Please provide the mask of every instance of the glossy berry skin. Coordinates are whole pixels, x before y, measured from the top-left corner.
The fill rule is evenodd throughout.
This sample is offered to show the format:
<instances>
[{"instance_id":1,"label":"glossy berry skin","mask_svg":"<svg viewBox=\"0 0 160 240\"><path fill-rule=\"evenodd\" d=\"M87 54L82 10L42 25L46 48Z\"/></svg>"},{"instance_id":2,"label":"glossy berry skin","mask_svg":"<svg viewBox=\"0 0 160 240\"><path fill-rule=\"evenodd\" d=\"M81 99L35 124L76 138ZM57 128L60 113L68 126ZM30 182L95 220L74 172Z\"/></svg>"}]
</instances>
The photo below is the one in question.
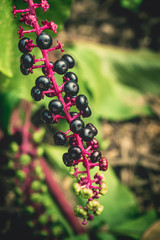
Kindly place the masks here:
<instances>
[{"instance_id":1,"label":"glossy berry skin","mask_svg":"<svg viewBox=\"0 0 160 240\"><path fill-rule=\"evenodd\" d=\"M29 68L33 66L33 56L32 55L28 53L24 53L21 57L21 60L20 58L22 65L23 63L24 68L28 69Z\"/></svg>"},{"instance_id":2,"label":"glossy berry skin","mask_svg":"<svg viewBox=\"0 0 160 240\"><path fill-rule=\"evenodd\" d=\"M26 53L30 51L25 48L26 46L27 41L30 40L29 38L25 37L23 38L19 41L18 46L19 50L23 53Z\"/></svg>"},{"instance_id":3,"label":"glossy berry skin","mask_svg":"<svg viewBox=\"0 0 160 240\"><path fill-rule=\"evenodd\" d=\"M36 101L40 101L42 98L42 93L40 89L38 87L34 86L31 90L31 94L32 98Z\"/></svg>"},{"instance_id":4,"label":"glossy berry skin","mask_svg":"<svg viewBox=\"0 0 160 240\"><path fill-rule=\"evenodd\" d=\"M30 72L30 70L25 68L24 67L22 63L20 66L20 70L23 75L28 75Z\"/></svg>"},{"instance_id":5,"label":"glossy berry skin","mask_svg":"<svg viewBox=\"0 0 160 240\"><path fill-rule=\"evenodd\" d=\"M68 70L68 64L65 60L61 59L62 60L57 60L54 64L54 71L59 74L61 75L65 74Z\"/></svg>"},{"instance_id":6,"label":"glossy berry skin","mask_svg":"<svg viewBox=\"0 0 160 240\"><path fill-rule=\"evenodd\" d=\"M36 80L35 82L36 86L42 90L43 91L48 90L50 86L50 80L45 76L39 76Z\"/></svg>"},{"instance_id":7,"label":"glossy berry skin","mask_svg":"<svg viewBox=\"0 0 160 240\"><path fill-rule=\"evenodd\" d=\"M83 111L82 117L86 118L84 117L90 117L92 113L90 107L88 105Z\"/></svg>"},{"instance_id":8,"label":"glossy berry skin","mask_svg":"<svg viewBox=\"0 0 160 240\"><path fill-rule=\"evenodd\" d=\"M36 41L37 44L40 49L49 49L51 47L52 43L52 36L51 38L50 34L43 32L37 36Z\"/></svg>"},{"instance_id":9,"label":"glossy berry skin","mask_svg":"<svg viewBox=\"0 0 160 240\"><path fill-rule=\"evenodd\" d=\"M80 132L80 137L81 137L83 141L89 142L94 138L94 134L91 128L89 127L85 127L81 133Z\"/></svg>"},{"instance_id":10,"label":"glossy berry skin","mask_svg":"<svg viewBox=\"0 0 160 240\"><path fill-rule=\"evenodd\" d=\"M64 164L68 167L71 167L73 165L73 161L69 155L68 153L64 153L63 156L63 160Z\"/></svg>"},{"instance_id":11,"label":"glossy berry skin","mask_svg":"<svg viewBox=\"0 0 160 240\"><path fill-rule=\"evenodd\" d=\"M69 148L68 151L69 155L73 160L77 160L81 158L82 154L82 151L80 147L76 146L73 146Z\"/></svg>"},{"instance_id":12,"label":"glossy berry skin","mask_svg":"<svg viewBox=\"0 0 160 240\"><path fill-rule=\"evenodd\" d=\"M54 140L57 145L64 145L66 143L67 139L65 133L64 133L60 131L58 133L57 131L54 135Z\"/></svg>"},{"instance_id":13,"label":"glossy berry skin","mask_svg":"<svg viewBox=\"0 0 160 240\"><path fill-rule=\"evenodd\" d=\"M63 110L63 105L61 101L59 100L52 100L49 104L48 106L50 111L54 114L57 115L55 114L60 114Z\"/></svg>"},{"instance_id":14,"label":"glossy berry skin","mask_svg":"<svg viewBox=\"0 0 160 240\"><path fill-rule=\"evenodd\" d=\"M97 130L92 123L88 123L86 126L86 127L90 127L92 130L94 134L94 136L97 135L98 131Z\"/></svg>"},{"instance_id":15,"label":"glossy berry skin","mask_svg":"<svg viewBox=\"0 0 160 240\"><path fill-rule=\"evenodd\" d=\"M76 95L77 95L77 94L79 91L79 87L75 81L69 80L71 81L67 81L64 86L64 90L67 96L72 97Z\"/></svg>"},{"instance_id":16,"label":"glossy berry skin","mask_svg":"<svg viewBox=\"0 0 160 240\"><path fill-rule=\"evenodd\" d=\"M92 152L90 156L90 159L92 163L95 163L100 161L101 157L101 152L98 150L96 150Z\"/></svg>"},{"instance_id":17,"label":"glossy berry skin","mask_svg":"<svg viewBox=\"0 0 160 240\"><path fill-rule=\"evenodd\" d=\"M83 130L84 126L84 122L80 119L74 119L70 124L70 128L72 132L77 134L81 132Z\"/></svg>"},{"instance_id":18,"label":"glossy berry skin","mask_svg":"<svg viewBox=\"0 0 160 240\"><path fill-rule=\"evenodd\" d=\"M88 105L88 100L86 96L81 94L82 95L78 95L76 99L76 107L80 110L84 110Z\"/></svg>"},{"instance_id":19,"label":"glossy berry skin","mask_svg":"<svg viewBox=\"0 0 160 240\"><path fill-rule=\"evenodd\" d=\"M104 157L103 156L100 160L99 165L101 171L106 171L108 168L108 162L106 158Z\"/></svg>"},{"instance_id":20,"label":"glossy berry skin","mask_svg":"<svg viewBox=\"0 0 160 240\"><path fill-rule=\"evenodd\" d=\"M78 82L78 78L76 74L72 72L67 72L64 76L64 78L69 78L68 79L73 81ZM64 79L64 83L66 80Z\"/></svg>"},{"instance_id":21,"label":"glossy berry skin","mask_svg":"<svg viewBox=\"0 0 160 240\"><path fill-rule=\"evenodd\" d=\"M44 110L41 114L41 119L44 123L51 124L53 122L52 113L48 110Z\"/></svg>"},{"instance_id":22,"label":"glossy berry skin","mask_svg":"<svg viewBox=\"0 0 160 240\"><path fill-rule=\"evenodd\" d=\"M73 68L75 64L75 62L72 56L67 54L64 54L61 59L65 60L66 62L67 60L68 66L69 68Z\"/></svg>"}]
</instances>

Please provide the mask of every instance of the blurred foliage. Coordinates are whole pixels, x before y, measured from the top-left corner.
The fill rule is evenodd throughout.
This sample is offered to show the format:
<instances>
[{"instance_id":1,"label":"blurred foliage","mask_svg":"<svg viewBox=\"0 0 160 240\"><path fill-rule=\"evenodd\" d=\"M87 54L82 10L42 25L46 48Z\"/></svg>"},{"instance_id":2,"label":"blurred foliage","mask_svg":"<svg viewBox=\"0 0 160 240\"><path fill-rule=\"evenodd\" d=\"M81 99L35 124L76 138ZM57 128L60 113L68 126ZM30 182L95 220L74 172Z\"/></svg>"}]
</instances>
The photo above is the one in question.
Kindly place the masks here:
<instances>
[{"instance_id":1,"label":"blurred foliage","mask_svg":"<svg viewBox=\"0 0 160 240\"><path fill-rule=\"evenodd\" d=\"M120 0L120 3L123 8L126 8L132 11L134 11L138 10L139 6L141 5L144 0Z\"/></svg>"}]
</instances>

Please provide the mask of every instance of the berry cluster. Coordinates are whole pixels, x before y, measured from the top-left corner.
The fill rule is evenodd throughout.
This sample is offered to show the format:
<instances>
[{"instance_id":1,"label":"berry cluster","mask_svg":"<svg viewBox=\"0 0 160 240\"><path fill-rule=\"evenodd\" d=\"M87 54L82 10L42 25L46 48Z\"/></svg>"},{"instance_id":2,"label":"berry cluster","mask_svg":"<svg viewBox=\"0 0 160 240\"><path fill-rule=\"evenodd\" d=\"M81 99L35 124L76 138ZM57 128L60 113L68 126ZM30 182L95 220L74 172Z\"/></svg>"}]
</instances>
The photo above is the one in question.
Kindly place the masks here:
<instances>
[{"instance_id":1,"label":"berry cluster","mask_svg":"<svg viewBox=\"0 0 160 240\"><path fill-rule=\"evenodd\" d=\"M32 73L35 68L42 68L43 75L38 77L35 82L35 86L31 89L31 95L35 101L39 101L46 96L54 99L49 102L48 108L41 113L41 118L45 123L50 124L58 123L60 119L66 119L69 125L69 129L65 132L59 131L54 134L54 140L57 145L64 145L68 141L70 145L68 152L63 154L63 161L66 166L70 168L70 172L73 177L76 177L76 181L73 185L74 192L84 198L88 199L85 207L80 206L76 206L74 211L76 216L83 218L83 224L87 223L86 219L90 221L93 219L93 214L98 215L102 212L103 206L99 204L98 199L100 195L104 195L107 191L107 186L104 180L104 176L101 171L106 171L108 167L108 163L106 158L102 156L101 152L98 149L99 144L95 137L97 134L97 130L92 123L84 124L84 121L80 118L87 118L91 116L91 110L88 104L88 100L86 96L82 94L79 94L78 78L75 73L67 70L74 68L75 62L73 57L67 54L65 54L58 60L53 63L48 60L48 52L60 49L63 53L63 45L57 40L58 45L52 48L52 37L43 30L49 29L55 32L58 26L52 21L50 23L46 20L42 22L43 26L39 26L35 11L35 8L40 7L44 9L44 2L48 9L48 5L47 0L40 0L39 4L33 3L33 0L25 0L28 4L28 8L23 10L16 10L15 5L13 11L15 17L17 13L26 12L21 15L20 21L34 28L33 29L24 31L22 27L20 27L19 34L21 39L19 42L19 50L23 53L21 60L20 71L25 75ZM37 59L29 53L37 46L42 52L42 58ZM23 36L25 33L35 32L37 36L35 45L32 40ZM90 170L97 165L100 171L95 175L93 180L91 180ZM63 82L61 86L58 86L55 78L55 73L62 75ZM71 106L77 106L77 112L70 111ZM82 165L85 169L81 171L78 165ZM42 65L37 65L40 61Z\"/></svg>"}]
</instances>

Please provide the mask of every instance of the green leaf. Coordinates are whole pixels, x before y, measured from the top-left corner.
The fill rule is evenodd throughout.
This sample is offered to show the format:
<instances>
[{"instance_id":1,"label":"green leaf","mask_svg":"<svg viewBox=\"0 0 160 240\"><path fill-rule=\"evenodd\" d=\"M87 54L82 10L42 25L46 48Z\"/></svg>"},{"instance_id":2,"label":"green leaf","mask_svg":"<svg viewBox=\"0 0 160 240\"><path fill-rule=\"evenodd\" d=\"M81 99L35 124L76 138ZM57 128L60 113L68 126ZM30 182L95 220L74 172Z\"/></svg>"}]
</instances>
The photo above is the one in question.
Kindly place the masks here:
<instances>
[{"instance_id":1,"label":"green leaf","mask_svg":"<svg viewBox=\"0 0 160 240\"><path fill-rule=\"evenodd\" d=\"M96 239L99 240L117 240L117 238L113 235L109 233L97 233L96 235Z\"/></svg>"},{"instance_id":2,"label":"green leaf","mask_svg":"<svg viewBox=\"0 0 160 240\"><path fill-rule=\"evenodd\" d=\"M90 239L88 235L87 234L84 234L77 236L78 235L70 237L69 239L67 238L64 240L89 240Z\"/></svg>"}]
</instances>

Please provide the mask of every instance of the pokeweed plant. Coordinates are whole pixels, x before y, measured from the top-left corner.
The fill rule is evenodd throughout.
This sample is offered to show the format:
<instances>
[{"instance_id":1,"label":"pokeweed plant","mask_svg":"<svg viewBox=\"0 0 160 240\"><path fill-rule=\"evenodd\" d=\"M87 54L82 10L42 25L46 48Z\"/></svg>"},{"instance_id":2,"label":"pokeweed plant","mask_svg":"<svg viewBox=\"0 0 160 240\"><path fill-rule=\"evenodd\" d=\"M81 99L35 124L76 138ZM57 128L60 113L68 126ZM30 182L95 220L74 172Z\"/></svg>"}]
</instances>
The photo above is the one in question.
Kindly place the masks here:
<instances>
[{"instance_id":1,"label":"pokeweed plant","mask_svg":"<svg viewBox=\"0 0 160 240\"><path fill-rule=\"evenodd\" d=\"M41 120L48 124L53 124L57 123L62 119L66 119L69 125L69 129L64 132L59 131L54 134L54 140L57 145L64 145L68 140L70 145L68 152L63 154L63 161L66 166L70 168L70 175L76 179L73 185L73 189L76 195L80 195L82 198L87 199L85 206L77 205L74 209L75 216L82 218L82 224L87 224L87 221L90 221L94 219L93 213L96 216L100 215L103 210L103 207L98 200L101 195L105 195L107 191L107 186L102 171L106 171L108 167L108 163L106 158L102 156L101 152L98 150L99 144L95 137L97 134L97 128L91 123L84 124L84 122L81 118L87 118L91 116L91 110L88 104L88 100L86 96L82 94L77 95L79 91L78 80L76 74L68 70L74 67L75 61L71 55L65 54L55 62L49 62L48 53L59 49L64 53L63 44L58 41L56 46L52 47L52 36L44 30L51 30L56 34L58 26L54 21L49 22L46 20L42 21L42 26L39 25L35 9L41 7L45 12L49 7L48 0L40 0L39 3L34 3L33 0L24 0L29 6L25 9L16 10L16 6L13 6L13 12L15 18L17 13L21 13L21 17L19 21L25 23L33 28L25 31L21 25L18 33L21 39L18 44L19 49L23 54L20 60L20 69L23 75L28 75L38 68L42 68L43 75L39 76L35 81L35 85L31 90L31 95L35 101L39 101L46 96L54 99L49 102L48 109L44 110L41 115ZM34 55L30 54L33 49L38 47L41 51L43 57L37 60ZM33 32L37 35L36 40L36 44L34 44L32 39L23 36L26 34L33 33ZM62 75L63 82L59 87L55 78L55 73ZM98 172L94 175L94 179L91 179L91 175L90 171L95 167L99 168ZM72 106L77 106L77 112L73 112L70 110Z\"/></svg>"}]
</instances>

